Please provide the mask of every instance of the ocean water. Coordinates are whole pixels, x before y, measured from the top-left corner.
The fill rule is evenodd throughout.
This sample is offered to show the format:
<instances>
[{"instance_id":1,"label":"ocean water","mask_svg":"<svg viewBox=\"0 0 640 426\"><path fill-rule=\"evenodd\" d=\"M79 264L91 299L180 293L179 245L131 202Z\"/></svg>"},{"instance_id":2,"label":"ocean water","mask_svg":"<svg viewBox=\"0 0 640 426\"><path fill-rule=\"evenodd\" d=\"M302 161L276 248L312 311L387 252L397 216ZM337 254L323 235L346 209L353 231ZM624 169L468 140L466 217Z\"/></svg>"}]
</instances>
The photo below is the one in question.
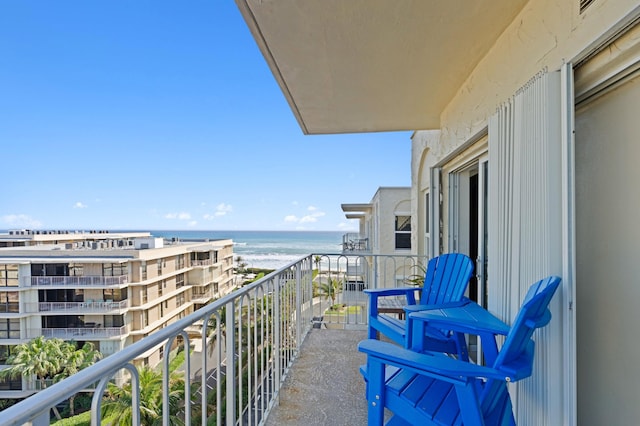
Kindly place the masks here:
<instances>
[{"instance_id":1,"label":"ocean water","mask_svg":"<svg viewBox=\"0 0 640 426\"><path fill-rule=\"evenodd\" d=\"M241 257L249 268L277 269L308 254L315 253L340 253L342 249L342 232L323 231L150 231L154 236L166 238L178 238L182 240L197 239L231 239L234 243L234 258Z\"/></svg>"}]
</instances>

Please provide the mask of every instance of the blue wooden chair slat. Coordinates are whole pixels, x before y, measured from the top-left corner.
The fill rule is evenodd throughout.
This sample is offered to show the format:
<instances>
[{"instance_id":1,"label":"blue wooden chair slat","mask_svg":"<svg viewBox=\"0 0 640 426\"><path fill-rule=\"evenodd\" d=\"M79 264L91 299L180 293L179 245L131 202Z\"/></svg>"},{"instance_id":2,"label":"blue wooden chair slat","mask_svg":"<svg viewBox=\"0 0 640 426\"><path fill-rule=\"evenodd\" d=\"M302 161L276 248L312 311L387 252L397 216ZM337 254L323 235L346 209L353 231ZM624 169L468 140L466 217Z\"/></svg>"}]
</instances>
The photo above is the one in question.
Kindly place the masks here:
<instances>
[{"instance_id":1,"label":"blue wooden chair slat","mask_svg":"<svg viewBox=\"0 0 640 426\"><path fill-rule=\"evenodd\" d=\"M426 268L424 284L422 288L417 287L384 289L368 289L364 292L369 295L369 305L368 338L373 339L377 338L378 332L383 334L400 345L408 345L406 321L392 316L380 313L378 303L381 298L392 296L406 296L406 305L410 306L416 311L427 309L449 303L467 303L464 295L473 271L473 262L468 256L457 253L449 253L430 259ZM426 330L432 337L428 349L437 351L459 353L460 339L441 332L437 328ZM420 305L417 304L415 294L420 290Z\"/></svg>"},{"instance_id":2,"label":"blue wooden chair slat","mask_svg":"<svg viewBox=\"0 0 640 426\"><path fill-rule=\"evenodd\" d=\"M515 420L507 384L529 377L532 372L535 346L532 337L535 330L548 324L551 317L548 307L560 283L560 277L551 276L540 281L531 286L500 350L490 366L482 366L434 352L418 352L389 343L370 339L360 342L359 349L367 355L367 366L362 370L367 382L367 395L369 414L369 425L383 425L385 407L395 413L388 424L461 425L515 425ZM469 318L462 316L448 318L424 312L412 314L413 320L428 322L430 314L439 327L446 327L447 320L453 330L469 328ZM480 324L475 325L483 334L482 339L488 336L487 330L496 329L498 335L504 334L504 329L498 322L484 327ZM393 368L393 376L385 376L385 370ZM461 321L462 326L457 328L456 321Z\"/></svg>"}]
</instances>

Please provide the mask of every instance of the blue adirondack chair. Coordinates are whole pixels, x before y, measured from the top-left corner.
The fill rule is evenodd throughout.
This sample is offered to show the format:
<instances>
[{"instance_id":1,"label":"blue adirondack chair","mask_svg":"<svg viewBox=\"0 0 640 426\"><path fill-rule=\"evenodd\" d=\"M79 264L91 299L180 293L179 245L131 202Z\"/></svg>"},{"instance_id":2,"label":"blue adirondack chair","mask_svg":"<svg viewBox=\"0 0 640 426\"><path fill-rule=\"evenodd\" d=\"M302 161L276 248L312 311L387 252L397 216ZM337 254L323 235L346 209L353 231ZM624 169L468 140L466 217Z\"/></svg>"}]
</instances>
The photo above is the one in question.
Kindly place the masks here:
<instances>
[{"instance_id":1,"label":"blue adirondack chair","mask_svg":"<svg viewBox=\"0 0 640 426\"><path fill-rule=\"evenodd\" d=\"M371 339L360 342L359 350L367 354L367 364L362 370L367 382L368 422L370 426L383 424L385 407L395 413L388 424L401 425L515 425L507 383L521 380L531 375L534 355L534 343L531 338L535 329L545 326L552 319L548 306L561 281L559 277L551 276L536 283L531 286L501 348L491 366L483 366L452 358L441 353L429 352L417 352L389 343ZM447 326L447 321L434 315L440 326ZM451 328L456 328L456 318L449 318ZM424 317L415 321L428 320L428 313L418 313ZM469 321L462 318L463 328L469 327ZM479 330L486 331L482 324L476 324Z\"/></svg>"},{"instance_id":2,"label":"blue adirondack chair","mask_svg":"<svg viewBox=\"0 0 640 426\"><path fill-rule=\"evenodd\" d=\"M405 310L416 311L431 309L443 305L456 305L468 303L464 295L474 268L473 262L467 255L456 253L439 255L430 259L427 265L423 287L392 288L384 289L367 289L363 291L369 296L368 325L368 339L376 339L379 332L401 345L408 347L407 329L405 320L379 312L381 298L402 296L406 297ZM427 349L441 352L460 353L464 345L459 336L443 332L431 326L426 332L430 338ZM420 290L419 306L416 301L416 294Z\"/></svg>"}]
</instances>

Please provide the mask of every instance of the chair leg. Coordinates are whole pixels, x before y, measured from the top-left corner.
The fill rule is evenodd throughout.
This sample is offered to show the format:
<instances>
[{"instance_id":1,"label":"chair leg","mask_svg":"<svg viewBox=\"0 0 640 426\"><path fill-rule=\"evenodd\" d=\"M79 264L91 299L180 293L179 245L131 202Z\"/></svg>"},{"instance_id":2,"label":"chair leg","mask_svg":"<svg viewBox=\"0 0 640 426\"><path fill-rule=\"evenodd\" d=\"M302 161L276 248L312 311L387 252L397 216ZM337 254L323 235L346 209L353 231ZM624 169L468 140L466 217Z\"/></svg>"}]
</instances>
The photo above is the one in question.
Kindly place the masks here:
<instances>
[{"instance_id":1,"label":"chair leg","mask_svg":"<svg viewBox=\"0 0 640 426\"><path fill-rule=\"evenodd\" d=\"M368 426L382 426L384 421L384 406L385 366L380 362L370 358L367 363L367 374L368 378L367 383L368 424Z\"/></svg>"}]
</instances>

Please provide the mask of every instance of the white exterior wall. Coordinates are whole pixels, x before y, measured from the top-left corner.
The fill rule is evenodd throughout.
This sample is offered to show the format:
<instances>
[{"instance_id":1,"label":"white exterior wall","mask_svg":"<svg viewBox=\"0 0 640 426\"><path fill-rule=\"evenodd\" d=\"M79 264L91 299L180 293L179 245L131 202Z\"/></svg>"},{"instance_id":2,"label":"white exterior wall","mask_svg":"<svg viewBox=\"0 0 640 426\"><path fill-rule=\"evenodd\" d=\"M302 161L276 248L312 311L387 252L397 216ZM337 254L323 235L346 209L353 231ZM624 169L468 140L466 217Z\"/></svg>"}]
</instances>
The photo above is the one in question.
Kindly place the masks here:
<instances>
[{"instance_id":1,"label":"white exterior wall","mask_svg":"<svg viewBox=\"0 0 640 426\"><path fill-rule=\"evenodd\" d=\"M420 131L413 135L412 158L412 198L418 253L424 254L425 204L424 195L431 187L430 169L442 165L487 131L489 118L495 113L498 106L510 98L535 75L542 70L558 71L565 62L580 61L640 14L640 6L637 1L596 0L582 15L578 12L578 0L531 1L504 33L460 89L457 95L442 113L440 130ZM629 424L630 419L640 419L640 408L625 398L637 395L638 380L637 368L614 360L619 359L638 359L640 348L636 343L620 344L633 339L618 326L626 319L633 322L634 315L614 315L618 325L600 321L618 309L615 302L608 305L588 296L589 288L578 280L575 284L579 302L591 299L592 304L584 306L589 312L578 316L578 332L577 353L578 366L582 355L589 364L589 371L580 368L577 379L577 419L573 413L572 401L567 396L555 406L541 406L535 424L601 424L605 418L608 424ZM579 231L576 244L578 268L596 268L599 275L615 264L595 266L593 258L581 258L582 253L590 253L580 247L591 247L598 252L598 241L589 240L589 235L612 235L604 229ZM603 204L609 206L617 204L617 197L638 197L635 193L616 191L612 182L604 193ZM577 222L598 226L598 221L609 221L605 214L596 221L585 221L587 201L581 201L576 210ZM550 377L544 385L548 388L573 387L562 374ZM616 287L617 298L636 301L634 285ZM638 174L633 167L628 167L616 181L638 182ZM618 267L627 268L615 276L638 277L632 265L617 262ZM555 312L553 321L565 323L570 314L563 305ZM589 164L578 164L576 168L583 178L590 175ZM606 293L603 287L612 284L590 280L589 285ZM593 276L594 271L577 270L577 278ZM584 188L578 196L593 201L591 192ZM444 245L447 252L447 217L445 213ZM616 229L630 229L629 221L625 219ZM558 344L570 344L571 336L564 335ZM588 316L593 308L599 312L597 317ZM618 241L612 236L607 244L616 245ZM596 333L590 327L601 324ZM608 138L607 130L601 132L603 138ZM581 305L572 307L580 313ZM526 404L536 404L535 397ZM575 161L588 161L586 156ZM515 308L502 306L507 311ZM589 383L585 388L579 383Z\"/></svg>"},{"instance_id":2,"label":"white exterior wall","mask_svg":"<svg viewBox=\"0 0 640 426\"><path fill-rule=\"evenodd\" d=\"M410 188L394 188L384 187L378 189L371 202L373 209L372 213L376 222L378 223L378 232L377 237L379 244L376 249L376 254L387 254L398 253L395 249L395 218L396 214L402 214L411 215L410 205L411 201L410 195L411 193ZM404 251L399 252L403 254L410 252Z\"/></svg>"}]
</instances>

